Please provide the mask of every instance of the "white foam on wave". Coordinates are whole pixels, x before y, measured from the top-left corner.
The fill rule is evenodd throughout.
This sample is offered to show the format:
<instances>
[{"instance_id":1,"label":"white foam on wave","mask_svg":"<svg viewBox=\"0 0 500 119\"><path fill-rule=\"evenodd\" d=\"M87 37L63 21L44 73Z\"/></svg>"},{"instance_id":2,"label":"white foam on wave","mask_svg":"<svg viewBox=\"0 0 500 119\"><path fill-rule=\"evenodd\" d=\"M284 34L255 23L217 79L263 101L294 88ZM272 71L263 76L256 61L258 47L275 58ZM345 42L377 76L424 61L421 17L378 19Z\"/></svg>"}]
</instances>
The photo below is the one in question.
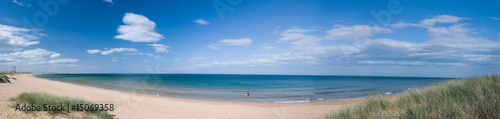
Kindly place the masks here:
<instances>
[{"instance_id":1,"label":"white foam on wave","mask_svg":"<svg viewBox=\"0 0 500 119\"><path fill-rule=\"evenodd\" d=\"M310 102L310 100L289 100L285 101L275 101L272 103L303 103Z\"/></svg>"}]
</instances>

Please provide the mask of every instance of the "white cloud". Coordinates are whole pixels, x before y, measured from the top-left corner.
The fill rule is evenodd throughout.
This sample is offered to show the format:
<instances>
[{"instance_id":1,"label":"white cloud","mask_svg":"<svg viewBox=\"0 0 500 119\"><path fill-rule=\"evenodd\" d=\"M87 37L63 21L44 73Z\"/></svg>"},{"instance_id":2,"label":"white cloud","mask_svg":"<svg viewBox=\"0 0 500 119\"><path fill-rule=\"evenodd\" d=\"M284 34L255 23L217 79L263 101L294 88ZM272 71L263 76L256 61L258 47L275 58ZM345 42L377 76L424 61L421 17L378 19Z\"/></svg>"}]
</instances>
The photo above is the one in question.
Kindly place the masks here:
<instances>
[{"instance_id":1,"label":"white cloud","mask_svg":"<svg viewBox=\"0 0 500 119\"><path fill-rule=\"evenodd\" d=\"M120 61L118 59L120 58L117 57L113 57L112 60L113 62Z\"/></svg>"},{"instance_id":2,"label":"white cloud","mask_svg":"<svg viewBox=\"0 0 500 119\"><path fill-rule=\"evenodd\" d=\"M494 56L488 55L482 55L470 54L467 54L463 55L464 58L470 61L482 62L483 61L491 61L493 57Z\"/></svg>"},{"instance_id":3,"label":"white cloud","mask_svg":"<svg viewBox=\"0 0 500 119\"><path fill-rule=\"evenodd\" d=\"M400 22L393 24L390 25L394 28L405 28L409 26L415 26L419 24L416 24L406 23L401 21Z\"/></svg>"},{"instance_id":4,"label":"white cloud","mask_svg":"<svg viewBox=\"0 0 500 119\"><path fill-rule=\"evenodd\" d=\"M436 63L421 61L390 61L392 60L387 61L383 60L378 60L380 61L357 61L357 63L362 64L379 65L427 65L431 64L436 65L449 65L454 66L465 65L462 63Z\"/></svg>"},{"instance_id":5,"label":"white cloud","mask_svg":"<svg viewBox=\"0 0 500 119\"><path fill-rule=\"evenodd\" d=\"M88 54L102 53L100 54L102 55L107 55L111 54L115 52L138 52L138 50L134 48L109 48L111 49L104 50L94 49L90 50L86 50Z\"/></svg>"},{"instance_id":6,"label":"white cloud","mask_svg":"<svg viewBox=\"0 0 500 119\"><path fill-rule=\"evenodd\" d=\"M278 43L289 43L291 51L278 54L263 54L253 55L250 59L244 60L222 61L214 61L206 63L195 64L191 66L197 68L218 67L241 66L245 67L258 66L281 65L286 64L286 66L297 65L321 65L326 67L330 66L350 67L391 66L415 67L430 66L434 66L438 67L447 66L475 66L488 64L499 65L500 55L496 52L500 51L500 42L480 37L475 33L473 28L468 28L466 23L460 23L467 18L445 15L425 19L417 23L409 23L401 22L391 25L395 28L405 28L409 26L427 29L428 39L424 39L423 42L410 42L405 39L399 40L383 38L369 38L378 33L390 33L395 32L391 29L380 27L374 27L362 25L347 26L343 25L337 25L332 29L327 31L339 31L333 35L330 33L325 36L314 35L314 29L302 29L294 27L281 32L281 38L277 39ZM368 37L359 37L356 31L369 31ZM223 44L213 44L206 47L212 47L217 50ZM339 39L334 41L326 39Z\"/></svg>"},{"instance_id":7,"label":"white cloud","mask_svg":"<svg viewBox=\"0 0 500 119\"><path fill-rule=\"evenodd\" d=\"M51 64L56 63L75 63L79 61L78 59L55 59L53 60L49 60L49 63L53 63Z\"/></svg>"},{"instance_id":8,"label":"white cloud","mask_svg":"<svg viewBox=\"0 0 500 119\"><path fill-rule=\"evenodd\" d=\"M446 24L458 23L460 21L469 18L463 18L454 16L446 15L439 15L437 16L433 16L433 17L429 19L425 19L421 21L417 24L415 23L411 23L399 22L391 25L395 28L404 28L408 26L428 27L432 27L433 26L437 23Z\"/></svg>"},{"instance_id":9,"label":"white cloud","mask_svg":"<svg viewBox=\"0 0 500 119\"><path fill-rule=\"evenodd\" d=\"M198 68L219 67L239 66L246 67L263 66L267 66L287 64L303 65L306 64L313 64L315 63L310 61L314 61L318 60L314 57L310 56L308 56L298 53L285 53L283 54L271 54L253 55L251 59L245 60L223 61L218 61L207 63L196 64L191 67Z\"/></svg>"},{"instance_id":10,"label":"white cloud","mask_svg":"<svg viewBox=\"0 0 500 119\"><path fill-rule=\"evenodd\" d=\"M107 55L111 54L115 52L137 52L138 50L134 48L110 48L109 50L105 50L101 51L101 55Z\"/></svg>"},{"instance_id":11,"label":"white cloud","mask_svg":"<svg viewBox=\"0 0 500 119\"><path fill-rule=\"evenodd\" d=\"M305 33L310 32L315 30L307 29L302 29L295 27L291 27L293 28L283 31L281 34L282 37L279 40L278 38L278 42L283 42L296 40L303 39L317 39L316 37L312 37L308 35L305 35Z\"/></svg>"},{"instance_id":12,"label":"white cloud","mask_svg":"<svg viewBox=\"0 0 500 119\"><path fill-rule=\"evenodd\" d=\"M200 25L208 25L211 24L207 21L203 19L196 19L194 22L198 23Z\"/></svg>"},{"instance_id":13,"label":"white cloud","mask_svg":"<svg viewBox=\"0 0 500 119\"><path fill-rule=\"evenodd\" d=\"M439 16L434 16L430 19L426 19L420 22L421 25L428 26L433 26L437 23L456 23L461 20L466 19L464 18L454 16L446 15L437 15Z\"/></svg>"},{"instance_id":14,"label":"white cloud","mask_svg":"<svg viewBox=\"0 0 500 119\"><path fill-rule=\"evenodd\" d=\"M25 71L46 72L44 71L53 72L63 72L67 71L66 67L75 67L80 66L73 64L78 62L78 59L64 58L59 58L62 54L52 51L48 51L44 49L38 48L27 50L21 50L26 47L40 43L37 40L39 36L47 36L39 33L33 33L36 32L29 29L27 29L10 26L0 24L0 50L16 50L10 53L0 54L0 67L9 67L14 65L18 67L18 71Z\"/></svg>"},{"instance_id":15,"label":"white cloud","mask_svg":"<svg viewBox=\"0 0 500 119\"><path fill-rule=\"evenodd\" d=\"M24 48L29 46L38 44L39 42L40 41L36 41L39 37L36 35L30 35L33 34L31 30L30 29L20 28L12 26L4 25L0 24L0 50L20 50Z\"/></svg>"},{"instance_id":16,"label":"white cloud","mask_svg":"<svg viewBox=\"0 0 500 119\"><path fill-rule=\"evenodd\" d=\"M271 64L271 62L275 62L275 61L267 59L250 59L252 60L236 61L218 61L210 63L200 64L196 64L194 67L198 68L199 67L203 68L208 67L220 67L237 66L252 67L258 65L267 64Z\"/></svg>"},{"instance_id":17,"label":"white cloud","mask_svg":"<svg viewBox=\"0 0 500 119\"><path fill-rule=\"evenodd\" d=\"M122 54L129 55L147 55L152 57L158 60L161 60L161 56L160 55L156 55L149 53L145 53L141 52L138 50L134 48L108 48L110 49L105 48L104 50L95 49L89 50L86 51L90 54L100 53L102 55L107 55L112 54L116 52L127 52ZM112 61L118 61L118 58L114 58L116 59L112 59ZM157 44L157 46L160 46L162 44ZM165 51L168 52L168 51L169 50ZM161 48L160 50L162 51ZM124 56L123 58L125 58ZM168 46L167 47L168 49Z\"/></svg>"},{"instance_id":18,"label":"white cloud","mask_svg":"<svg viewBox=\"0 0 500 119\"><path fill-rule=\"evenodd\" d=\"M104 2L113 3L112 0L103 0Z\"/></svg>"},{"instance_id":19,"label":"white cloud","mask_svg":"<svg viewBox=\"0 0 500 119\"><path fill-rule=\"evenodd\" d=\"M244 38L240 39L225 39L221 40L216 44L212 44L205 46L207 47L214 50L219 50L220 48L220 46L240 46L249 47L251 45L252 41L250 38Z\"/></svg>"},{"instance_id":20,"label":"white cloud","mask_svg":"<svg viewBox=\"0 0 500 119\"><path fill-rule=\"evenodd\" d=\"M422 20L420 23L416 24L400 22L392 26L398 28L404 28L407 26L421 27L427 29L429 38L424 45L429 46L441 46L449 48L453 48L466 49L470 51L473 50L486 50L497 47L500 43L490 40L489 40L476 36L472 29L466 27L467 23L460 23L460 21L470 18L465 18L447 15L441 15L437 16L433 16L432 18ZM440 23L444 25L436 25L436 23ZM450 24L447 26L444 24Z\"/></svg>"},{"instance_id":21,"label":"white cloud","mask_svg":"<svg viewBox=\"0 0 500 119\"><path fill-rule=\"evenodd\" d=\"M325 32L328 34L325 38L328 39L334 40L338 39L347 40L355 40L361 38L367 38L371 37L375 34L384 33L391 33L393 32L391 29L383 28L375 26L359 25L349 26L341 25L337 24L331 29Z\"/></svg>"},{"instance_id":22,"label":"white cloud","mask_svg":"<svg viewBox=\"0 0 500 119\"><path fill-rule=\"evenodd\" d=\"M41 58L45 56L49 56L53 54L55 54L55 52L48 51L44 49L36 48L38 49L34 49L28 50L20 51L8 54L11 56L16 58L33 59L37 58Z\"/></svg>"},{"instance_id":23,"label":"white cloud","mask_svg":"<svg viewBox=\"0 0 500 119\"><path fill-rule=\"evenodd\" d=\"M329 41L322 39L327 37L319 37L315 35L311 35L305 34L316 30L306 29L302 29L294 27L281 33L282 37L278 39L278 42L284 43L289 41L290 47L293 51L280 54L267 54L253 55L251 59L247 60L231 61L218 61L210 63L198 64L194 67L210 67L219 66L223 67L232 66L255 66L266 65L264 66L273 65L288 64L299 65L320 64L324 60L338 60L343 57L348 57L355 53L360 53L364 49L373 45L385 45L404 48L409 47L414 47L414 44L402 41L398 41L387 39L365 39L359 42L359 44L353 45L322 45L322 41L323 42Z\"/></svg>"},{"instance_id":24,"label":"white cloud","mask_svg":"<svg viewBox=\"0 0 500 119\"><path fill-rule=\"evenodd\" d=\"M276 50L276 48L272 46L270 46L266 44L266 46L265 44L262 48L261 46L261 50L271 51Z\"/></svg>"},{"instance_id":25,"label":"white cloud","mask_svg":"<svg viewBox=\"0 0 500 119\"><path fill-rule=\"evenodd\" d=\"M153 50L154 48L156 52L164 53L168 53L169 52L168 48L170 47L162 44L150 44L148 45L153 47Z\"/></svg>"},{"instance_id":26,"label":"white cloud","mask_svg":"<svg viewBox=\"0 0 500 119\"><path fill-rule=\"evenodd\" d=\"M320 44L319 44L323 39L319 37L314 35L309 35L305 33L313 32L315 30L307 29L301 29L296 27L292 27L291 29L286 30L280 34L282 37L278 39L278 42L281 43L290 42L290 48L297 52L305 52L315 54L323 52L323 51L325 47L320 46Z\"/></svg>"},{"instance_id":27,"label":"white cloud","mask_svg":"<svg viewBox=\"0 0 500 119\"><path fill-rule=\"evenodd\" d=\"M126 25L120 25L117 31L121 34L115 36L116 39L121 39L130 41L135 42L156 42L164 38L163 37L163 36L155 31L156 24L152 21L150 20L146 17L142 15L131 13L126 13L124 17L123 16L123 21Z\"/></svg>"},{"instance_id":28,"label":"white cloud","mask_svg":"<svg viewBox=\"0 0 500 119\"><path fill-rule=\"evenodd\" d=\"M500 20L500 18L498 17L490 17L491 19L496 20Z\"/></svg>"},{"instance_id":29,"label":"white cloud","mask_svg":"<svg viewBox=\"0 0 500 119\"><path fill-rule=\"evenodd\" d=\"M13 0L13 3L17 4L21 6L26 6L30 7L32 5L30 4L25 4L22 2L17 1L19 0Z\"/></svg>"},{"instance_id":30,"label":"white cloud","mask_svg":"<svg viewBox=\"0 0 500 119\"><path fill-rule=\"evenodd\" d=\"M205 46L213 50L220 50L219 46L222 46L219 44L212 44Z\"/></svg>"},{"instance_id":31,"label":"white cloud","mask_svg":"<svg viewBox=\"0 0 500 119\"><path fill-rule=\"evenodd\" d=\"M253 41L249 38L245 38L241 39L224 39L219 42L219 43L224 44L230 45L233 46L243 46L248 47L252 42Z\"/></svg>"},{"instance_id":32,"label":"white cloud","mask_svg":"<svg viewBox=\"0 0 500 119\"><path fill-rule=\"evenodd\" d=\"M57 58L61 55L58 53L54 52L45 50L45 49L36 48L36 49L27 50L14 52L12 53L4 54L0 54L0 64L13 64L26 65L47 64L71 63L75 63L79 61L78 59L59 59Z\"/></svg>"},{"instance_id":33,"label":"white cloud","mask_svg":"<svg viewBox=\"0 0 500 119\"><path fill-rule=\"evenodd\" d=\"M145 53L145 54L154 58L158 60L161 60L161 56L159 55L154 55L150 53Z\"/></svg>"},{"instance_id":34,"label":"white cloud","mask_svg":"<svg viewBox=\"0 0 500 119\"><path fill-rule=\"evenodd\" d=\"M357 61L358 63L363 64L389 64L394 65L392 64L407 65L421 65L425 63L421 61Z\"/></svg>"},{"instance_id":35,"label":"white cloud","mask_svg":"<svg viewBox=\"0 0 500 119\"><path fill-rule=\"evenodd\" d=\"M499 51L500 49L500 42L494 41L479 37L471 28L467 28L465 23L459 23L463 20L468 19L449 15L441 15L439 16L435 16L429 19L422 20L417 24L400 22L392 25L396 28L404 28L408 26L418 27L427 29L428 33L428 39L422 43L413 43L401 41L387 39L386 41L392 41L395 43L385 42L385 47L379 47L375 48L375 44L363 45L370 50L381 50L386 49L387 51L397 55L392 56L387 54L363 54L363 53L369 53L368 49L361 52L362 56L373 58L366 61L360 61L357 63L372 64L417 65L461 65L472 64L480 62L494 61L500 57L492 52ZM415 61L406 61L402 59L411 59ZM376 55L384 55L384 58L375 56ZM435 24L440 23L440 26ZM392 51L388 49L393 49ZM414 63L418 61L419 63Z\"/></svg>"},{"instance_id":36,"label":"white cloud","mask_svg":"<svg viewBox=\"0 0 500 119\"><path fill-rule=\"evenodd\" d=\"M207 59L206 57L193 57L187 60L189 62L198 62L203 61Z\"/></svg>"},{"instance_id":37,"label":"white cloud","mask_svg":"<svg viewBox=\"0 0 500 119\"><path fill-rule=\"evenodd\" d=\"M49 55L51 56L49 57L54 59L60 56L62 54L56 53L51 55Z\"/></svg>"},{"instance_id":38,"label":"white cloud","mask_svg":"<svg viewBox=\"0 0 500 119\"><path fill-rule=\"evenodd\" d=\"M93 54L101 52L101 50L97 49L93 49L91 50L87 50L85 51L89 54Z\"/></svg>"}]
</instances>

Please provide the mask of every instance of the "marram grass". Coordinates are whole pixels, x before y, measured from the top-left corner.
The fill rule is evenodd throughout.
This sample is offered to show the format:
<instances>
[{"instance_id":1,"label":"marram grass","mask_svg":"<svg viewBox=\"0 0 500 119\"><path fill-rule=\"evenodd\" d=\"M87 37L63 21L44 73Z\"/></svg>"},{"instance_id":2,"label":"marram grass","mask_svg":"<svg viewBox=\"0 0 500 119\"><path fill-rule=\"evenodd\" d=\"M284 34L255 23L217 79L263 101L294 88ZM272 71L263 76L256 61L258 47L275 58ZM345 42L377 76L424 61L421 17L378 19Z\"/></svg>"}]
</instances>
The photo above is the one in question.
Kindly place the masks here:
<instances>
[{"instance_id":1,"label":"marram grass","mask_svg":"<svg viewBox=\"0 0 500 119\"><path fill-rule=\"evenodd\" d=\"M43 107L44 104L57 105L61 104L60 103L72 105L81 104L96 104L91 102L83 100L84 99L79 99L67 97L60 97L52 94L41 92L29 92L27 93L23 93L18 96L18 97L9 99L13 102L12 108L16 108L17 103L18 104L22 105L25 103L29 104L30 106L32 102L35 106L39 106ZM42 113L46 112L50 114L51 115L56 115L65 116L65 118L92 118L109 119L113 118L111 115L104 111L86 111L83 113L77 112L79 111L71 111L71 110L68 112L73 113L79 113L77 114L69 114L65 111L41 111ZM26 113L30 113L33 111L29 111ZM81 114L81 116L77 115Z\"/></svg>"},{"instance_id":2,"label":"marram grass","mask_svg":"<svg viewBox=\"0 0 500 119\"><path fill-rule=\"evenodd\" d=\"M12 82L8 79L10 78L5 75L0 73L0 82L5 82L10 83ZM16 78L16 80L17 80L17 79Z\"/></svg>"},{"instance_id":3,"label":"marram grass","mask_svg":"<svg viewBox=\"0 0 500 119\"><path fill-rule=\"evenodd\" d=\"M391 100L387 97L383 97L381 96L369 98L365 103L344 108L339 111L326 116L325 119L361 119L372 118L377 119L381 118L412 119L450 118L457 119L455 118L490 119L500 118L500 75L491 75L489 76L485 76L470 78L451 80L441 85L431 86L426 88L407 91L396 99Z\"/></svg>"}]
</instances>

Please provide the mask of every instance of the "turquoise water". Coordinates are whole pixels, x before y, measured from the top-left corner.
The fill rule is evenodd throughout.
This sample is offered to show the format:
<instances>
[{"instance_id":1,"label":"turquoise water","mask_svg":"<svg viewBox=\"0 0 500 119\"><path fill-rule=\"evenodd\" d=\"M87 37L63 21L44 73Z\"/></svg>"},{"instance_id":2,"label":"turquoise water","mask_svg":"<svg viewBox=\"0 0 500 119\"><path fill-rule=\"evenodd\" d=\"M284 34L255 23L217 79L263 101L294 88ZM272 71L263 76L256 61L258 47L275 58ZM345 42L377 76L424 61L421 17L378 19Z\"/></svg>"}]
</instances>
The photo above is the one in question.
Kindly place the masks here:
<instances>
[{"instance_id":1,"label":"turquoise water","mask_svg":"<svg viewBox=\"0 0 500 119\"><path fill-rule=\"evenodd\" d=\"M412 88L419 88L444 82L448 79L442 78L402 77L359 76L311 76L289 75L237 75L215 74L40 74L35 77L57 81L89 86L130 92L171 97L205 100L239 102L265 102L282 103L305 102L310 102L364 98L368 96L376 94L395 95ZM246 94L250 92L250 96L241 96L241 94Z\"/></svg>"}]
</instances>

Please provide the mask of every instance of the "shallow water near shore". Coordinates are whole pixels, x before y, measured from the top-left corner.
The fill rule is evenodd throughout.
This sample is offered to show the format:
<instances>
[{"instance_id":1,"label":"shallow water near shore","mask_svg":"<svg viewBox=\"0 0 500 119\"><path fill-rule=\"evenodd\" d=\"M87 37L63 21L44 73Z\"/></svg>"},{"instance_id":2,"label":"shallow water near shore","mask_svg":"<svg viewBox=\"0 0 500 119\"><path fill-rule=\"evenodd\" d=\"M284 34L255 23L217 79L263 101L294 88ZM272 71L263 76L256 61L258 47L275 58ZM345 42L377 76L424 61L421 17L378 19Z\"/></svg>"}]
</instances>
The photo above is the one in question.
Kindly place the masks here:
<instances>
[{"instance_id":1,"label":"shallow water near shore","mask_svg":"<svg viewBox=\"0 0 500 119\"><path fill-rule=\"evenodd\" d=\"M313 102L364 98L371 95L381 94L386 95L397 95L408 89L417 88L438 84L445 82L448 78L399 77L363 76L321 76L287 75L245 75L223 74L39 74L34 77L58 81L101 88L153 95L191 99L217 101L238 102L252 102L285 103ZM249 92L250 96L241 96Z\"/></svg>"}]
</instances>

